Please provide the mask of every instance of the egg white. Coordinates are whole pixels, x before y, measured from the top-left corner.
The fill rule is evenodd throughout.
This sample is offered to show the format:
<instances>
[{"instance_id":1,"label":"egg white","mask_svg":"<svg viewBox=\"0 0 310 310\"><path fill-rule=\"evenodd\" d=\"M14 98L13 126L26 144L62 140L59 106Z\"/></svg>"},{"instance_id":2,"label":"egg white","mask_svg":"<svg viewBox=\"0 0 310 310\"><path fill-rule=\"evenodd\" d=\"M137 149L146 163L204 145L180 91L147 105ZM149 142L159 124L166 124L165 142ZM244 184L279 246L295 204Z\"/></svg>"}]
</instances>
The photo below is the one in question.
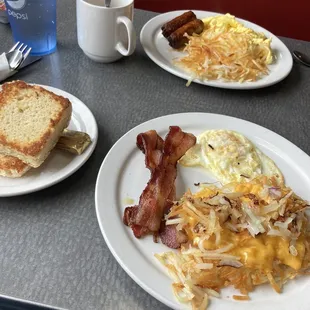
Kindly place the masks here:
<instances>
[{"instance_id":1,"label":"egg white","mask_svg":"<svg viewBox=\"0 0 310 310\"><path fill-rule=\"evenodd\" d=\"M202 166L211 172L221 183L226 184L232 182L241 182L248 181L262 174L269 176L273 176L277 179L278 183L283 183L283 176L281 172L272 160L255 147L251 141L241 134L237 132L228 130L209 130L204 132L197 137L197 143L180 159L179 164L186 166Z\"/></svg>"}]
</instances>

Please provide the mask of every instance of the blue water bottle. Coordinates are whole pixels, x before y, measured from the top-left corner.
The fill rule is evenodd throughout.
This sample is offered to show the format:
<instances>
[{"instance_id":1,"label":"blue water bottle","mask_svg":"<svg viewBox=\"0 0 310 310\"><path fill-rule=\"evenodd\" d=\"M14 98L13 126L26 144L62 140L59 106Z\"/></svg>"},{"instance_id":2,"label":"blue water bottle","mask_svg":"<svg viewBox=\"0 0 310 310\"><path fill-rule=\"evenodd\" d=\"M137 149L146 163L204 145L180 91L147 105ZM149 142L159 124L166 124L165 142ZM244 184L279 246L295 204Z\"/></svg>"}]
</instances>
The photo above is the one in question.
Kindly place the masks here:
<instances>
[{"instance_id":1,"label":"blue water bottle","mask_svg":"<svg viewBox=\"0 0 310 310\"><path fill-rule=\"evenodd\" d=\"M5 0L9 20L15 42L19 41L27 45L32 48L31 54L40 56L50 54L56 50L56 0Z\"/></svg>"}]
</instances>

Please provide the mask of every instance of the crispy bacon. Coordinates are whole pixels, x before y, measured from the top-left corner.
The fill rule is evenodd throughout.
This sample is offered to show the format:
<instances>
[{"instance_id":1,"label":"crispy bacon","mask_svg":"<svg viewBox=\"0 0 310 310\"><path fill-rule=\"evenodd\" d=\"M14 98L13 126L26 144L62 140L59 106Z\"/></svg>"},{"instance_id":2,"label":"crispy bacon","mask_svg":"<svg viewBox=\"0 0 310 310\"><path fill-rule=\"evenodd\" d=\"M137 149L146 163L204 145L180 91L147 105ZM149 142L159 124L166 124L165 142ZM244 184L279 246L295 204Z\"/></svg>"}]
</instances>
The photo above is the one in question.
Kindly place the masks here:
<instances>
[{"instance_id":1,"label":"crispy bacon","mask_svg":"<svg viewBox=\"0 0 310 310\"><path fill-rule=\"evenodd\" d=\"M159 166L162 155L164 144L164 140L159 136L155 130L151 130L144 133L139 134L137 137L136 145L145 155L145 164L152 174L155 168ZM166 204L165 210L168 212L175 198L176 192L175 185L173 185Z\"/></svg>"},{"instance_id":2,"label":"crispy bacon","mask_svg":"<svg viewBox=\"0 0 310 310\"><path fill-rule=\"evenodd\" d=\"M139 238L149 233L157 233L160 228L161 222L171 195L175 196L175 189L174 184L177 173L176 165L178 160L184 155L186 151L196 143L196 138L192 134L184 133L178 126L171 126L163 144L160 157L157 152L161 147L161 141L155 131L149 131L137 137L137 145L149 158L145 158L146 167L150 169L151 173L151 177L146 187L140 196L139 205L132 207L126 207L123 219L124 224L131 227L135 236Z\"/></svg>"},{"instance_id":3,"label":"crispy bacon","mask_svg":"<svg viewBox=\"0 0 310 310\"><path fill-rule=\"evenodd\" d=\"M173 248L175 249L179 248L181 244L187 242L188 238L186 234L182 231L177 231L176 226L177 225L166 225L163 221L160 229L159 236L161 239L162 243L169 247L169 248Z\"/></svg>"},{"instance_id":4,"label":"crispy bacon","mask_svg":"<svg viewBox=\"0 0 310 310\"><path fill-rule=\"evenodd\" d=\"M151 174L159 164L161 159L164 143L163 139L159 136L155 130L151 130L144 133L139 134L137 137L136 145L145 155L145 163L146 167L151 171Z\"/></svg>"},{"instance_id":5,"label":"crispy bacon","mask_svg":"<svg viewBox=\"0 0 310 310\"><path fill-rule=\"evenodd\" d=\"M162 156L163 149L164 143L163 139L159 136L155 130L151 130L144 133L138 134L136 142L137 147L141 150L144 155L145 153L145 166L150 170L151 174L159 164ZM139 206L132 206L134 207L129 207L125 209L123 220L124 223L132 228L134 235L138 238L148 233L148 229L144 228L143 226L137 225L134 222L136 215ZM172 193L174 194L175 192L173 189ZM168 205L171 206L171 204Z\"/></svg>"}]
</instances>

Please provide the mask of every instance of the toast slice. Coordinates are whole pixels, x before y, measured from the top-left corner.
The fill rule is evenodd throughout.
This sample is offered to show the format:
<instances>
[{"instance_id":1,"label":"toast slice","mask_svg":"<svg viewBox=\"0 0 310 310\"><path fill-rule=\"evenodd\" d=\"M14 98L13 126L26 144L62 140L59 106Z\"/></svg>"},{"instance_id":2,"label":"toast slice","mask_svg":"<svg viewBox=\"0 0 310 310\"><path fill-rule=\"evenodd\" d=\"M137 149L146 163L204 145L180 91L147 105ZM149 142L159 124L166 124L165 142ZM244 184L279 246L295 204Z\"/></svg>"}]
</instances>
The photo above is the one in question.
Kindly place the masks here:
<instances>
[{"instance_id":1,"label":"toast slice","mask_svg":"<svg viewBox=\"0 0 310 310\"><path fill-rule=\"evenodd\" d=\"M15 157L9 156L4 155L0 154L0 176L12 178L16 178L20 177L26 173L31 167L23 162L19 159Z\"/></svg>"},{"instance_id":2,"label":"toast slice","mask_svg":"<svg viewBox=\"0 0 310 310\"><path fill-rule=\"evenodd\" d=\"M41 87L30 85L22 81L13 81L2 85L2 90L0 93L0 154L16 157L25 163L34 168L38 167L42 164L56 144L63 131L68 125L71 117L72 109L71 102L65 98L57 95Z\"/></svg>"}]
</instances>

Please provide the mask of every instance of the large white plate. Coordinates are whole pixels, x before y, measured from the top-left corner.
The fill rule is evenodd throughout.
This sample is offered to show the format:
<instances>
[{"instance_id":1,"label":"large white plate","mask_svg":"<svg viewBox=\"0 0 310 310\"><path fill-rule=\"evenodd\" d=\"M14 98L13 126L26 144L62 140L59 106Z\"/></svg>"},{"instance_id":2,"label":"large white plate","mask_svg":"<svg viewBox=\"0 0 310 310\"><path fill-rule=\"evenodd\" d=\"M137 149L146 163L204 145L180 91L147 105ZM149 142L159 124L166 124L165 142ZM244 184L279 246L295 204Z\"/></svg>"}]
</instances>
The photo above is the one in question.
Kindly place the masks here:
<instances>
[{"instance_id":1,"label":"large white plate","mask_svg":"<svg viewBox=\"0 0 310 310\"><path fill-rule=\"evenodd\" d=\"M284 174L286 181L297 193L306 199L310 199L310 158L301 150L286 139L267 129L252 123L239 119L221 115L202 113L186 113L166 116L151 120L136 127L119 139L109 152L102 164L97 179L95 197L97 218L104 238L113 255L126 272L145 290L159 300L169 306L178 309L187 307L179 304L173 296L170 279L167 275L165 269L154 259L154 254L170 250L162 244L155 244L151 236L139 240L134 237L131 230L122 223L122 218L127 198L132 198L136 204L149 178L149 173L144 164L144 156L136 146L136 136L140 133L154 128L163 137L167 132L170 125L178 125L185 131L190 132L196 135L208 129L217 129L221 128L235 130L242 133L252 140L262 151L273 159ZM250 307L254 310L268 309L277 310L308 309L310 301L310 278L303 277L288 284L282 294L275 293L269 285L259 287L251 294L252 300L248 302L238 302L231 299L233 290L229 288L222 291L222 299L213 299L209 310L219 309L224 310L246 310ZM198 168L185 168L178 165L178 174L176 182L177 194L179 198L189 187L195 191L194 182L213 182L214 178Z\"/></svg>"},{"instance_id":2,"label":"large white plate","mask_svg":"<svg viewBox=\"0 0 310 310\"><path fill-rule=\"evenodd\" d=\"M167 40L163 36L161 32L162 25L174 18L182 14L187 11L173 11L156 16L145 24L140 33L140 41L147 55L159 66L165 70L177 76L187 80L190 80L190 74L179 68L173 64L173 59L178 58L186 54L181 52L173 50L169 45ZM272 38L271 46L278 60L273 64L269 66L270 71L269 75L264 77L258 81L241 83L235 82L226 82L218 80L212 81L203 81L195 78L194 82L214 87L236 89L253 89L266 87L277 83L285 78L291 71L293 63L292 57L290 52L281 40L267 30L251 22L238 18L238 20L248 27L253 29L254 31L263 32L268 38ZM192 11L196 14L197 18L204 18L212 16L220 14L218 13L203 11Z\"/></svg>"},{"instance_id":3,"label":"large white plate","mask_svg":"<svg viewBox=\"0 0 310 310\"><path fill-rule=\"evenodd\" d=\"M54 149L44 163L38 168L29 170L25 175L20 178L11 179L11 178L0 177L0 197L16 196L37 191L53 185L63 180L74 173L76 171L87 161L95 149L98 137L98 130L96 121L92 113L84 103L74 96L66 92L59 89L43 85L39 85L56 94L68 98L72 104L72 115L70 123L68 127L70 129L88 133L92 141L91 145L86 150L84 153L78 156L59 150Z\"/></svg>"}]
</instances>

